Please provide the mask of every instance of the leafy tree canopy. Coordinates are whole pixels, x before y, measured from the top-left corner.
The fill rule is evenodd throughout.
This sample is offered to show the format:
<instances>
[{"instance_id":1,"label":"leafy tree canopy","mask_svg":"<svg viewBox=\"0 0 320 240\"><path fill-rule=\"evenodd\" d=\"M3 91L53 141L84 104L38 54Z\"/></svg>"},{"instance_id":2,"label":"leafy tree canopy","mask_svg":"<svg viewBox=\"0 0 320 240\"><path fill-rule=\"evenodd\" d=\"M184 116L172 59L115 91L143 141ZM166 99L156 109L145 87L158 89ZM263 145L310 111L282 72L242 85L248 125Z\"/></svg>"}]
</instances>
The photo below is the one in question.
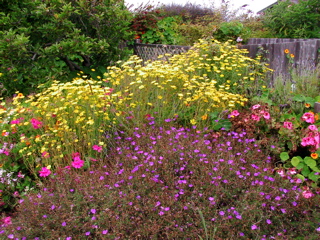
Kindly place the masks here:
<instances>
[{"instance_id":1,"label":"leafy tree canopy","mask_svg":"<svg viewBox=\"0 0 320 240\"><path fill-rule=\"evenodd\" d=\"M2 87L6 90L5 94L11 94L15 91L29 92L33 90L38 84L48 82L56 78L67 78L71 72L82 71L107 65L122 58L129 52L119 47L122 42L132 38L129 28L131 14L125 6L123 0L0 0L1 7L0 18L0 71L1 75L0 80Z\"/></svg>"}]
</instances>

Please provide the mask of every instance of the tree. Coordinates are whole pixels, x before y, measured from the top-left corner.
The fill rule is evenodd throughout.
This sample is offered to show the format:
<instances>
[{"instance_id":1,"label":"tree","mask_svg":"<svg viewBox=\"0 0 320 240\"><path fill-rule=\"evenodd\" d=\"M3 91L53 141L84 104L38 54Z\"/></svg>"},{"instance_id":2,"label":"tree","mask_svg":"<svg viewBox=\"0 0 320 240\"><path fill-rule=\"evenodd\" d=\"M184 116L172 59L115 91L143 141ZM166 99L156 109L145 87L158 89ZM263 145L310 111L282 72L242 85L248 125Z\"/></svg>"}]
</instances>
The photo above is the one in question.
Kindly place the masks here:
<instances>
[{"instance_id":1,"label":"tree","mask_svg":"<svg viewBox=\"0 0 320 240\"><path fill-rule=\"evenodd\" d=\"M125 6L123 0L0 0L2 8L0 14L0 70L1 76L0 81L6 90L6 95L11 94L15 91L27 92L33 91L38 84L49 82L55 78L64 79L69 79L72 72L86 71L92 68L99 70L124 57L129 51L118 47L122 42L132 38L129 26L131 19L131 14Z\"/></svg>"},{"instance_id":2,"label":"tree","mask_svg":"<svg viewBox=\"0 0 320 240\"><path fill-rule=\"evenodd\" d=\"M299 3L295 4L287 0L286 2L279 2L269 10L268 10L263 18L263 24L267 27L272 31L274 36L280 38L320 38L320 0L306 0L304 1L300 0Z\"/></svg>"}]
</instances>

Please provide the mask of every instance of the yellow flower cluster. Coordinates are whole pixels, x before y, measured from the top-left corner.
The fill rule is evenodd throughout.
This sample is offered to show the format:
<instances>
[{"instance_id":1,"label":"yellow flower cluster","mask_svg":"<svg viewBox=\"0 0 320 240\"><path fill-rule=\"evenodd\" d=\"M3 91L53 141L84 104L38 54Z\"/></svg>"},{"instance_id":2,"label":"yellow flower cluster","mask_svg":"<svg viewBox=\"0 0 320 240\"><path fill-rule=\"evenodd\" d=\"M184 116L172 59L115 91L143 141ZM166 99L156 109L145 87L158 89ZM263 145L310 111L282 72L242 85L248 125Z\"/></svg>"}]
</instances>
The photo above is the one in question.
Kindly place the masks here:
<instances>
[{"instance_id":1,"label":"yellow flower cluster","mask_svg":"<svg viewBox=\"0 0 320 240\"><path fill-rule=\"evenodd\" d=\"M124 107L130 107L134 114L136 119L140 119L140 117L157 112L157 116L162 119L171 117L177 113L184 112L187 107L194 106L194 114L195 119L205 119L201 116L213 111L220 110L232 109L239 105L243 105L248 100L238 93L245 83L256 79L256 77L264 74L268 69L260 64L258 60L252 59L246 56L246 50L238 49L229 43L221 43L215 40L209 41L202 40L187 52L179 55L175 55L167 61L162 61L147 62L143 64L141 59L136 56L131 57L128 61L122 63L121 67L110 67L105 75L104 81L109 82L113 85L116 85L123 98Z\"/></svg>"}]
</instances>

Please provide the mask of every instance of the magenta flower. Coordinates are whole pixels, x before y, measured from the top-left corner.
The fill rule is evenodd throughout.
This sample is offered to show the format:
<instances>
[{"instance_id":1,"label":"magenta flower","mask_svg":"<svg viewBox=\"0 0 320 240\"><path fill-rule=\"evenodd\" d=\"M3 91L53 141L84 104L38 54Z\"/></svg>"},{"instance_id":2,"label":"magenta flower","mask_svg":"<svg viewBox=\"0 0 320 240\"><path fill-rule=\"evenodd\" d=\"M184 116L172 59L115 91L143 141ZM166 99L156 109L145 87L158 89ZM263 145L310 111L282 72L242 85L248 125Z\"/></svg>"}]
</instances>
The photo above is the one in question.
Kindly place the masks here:
<instances>
[{"instance_id":1,"label":"magenta flower","mask_svg":"<svg viewBox=\"0 0 320 240\"><path fill-rule=\"evenodd\" d=\"M306 137L302 139L301 145L304 146L313 146L317 144L314 138L312 137Z\"/></svg>"},{"instance_id":2,"label":"magenta flower","mask_svg":"<svg viewBox=\"0 0 320 240\"><path fill-rule=\"evenodd\" d=\"M83 167L84 163L84 161L80 159L81 158L77 156L76 158L75 156L73 163L72 161L72 166L75 168L79 168Z\"/></svg>"},{"instance_id":3,"label":"magenta flower","mask_svg":"<svg viewBox=\"0 0 320 240\"><path fill-rule=\"evenodd\" d=\"M6 225L11 225L12 224L11 217L4 217L6 218L2 219L2 221L6 227Z\"/></svg>"},{"instance_id":4,"label":"magenta flower","mask_svg":"<svg viewBox=\"0 0 320 240\"><path fill-rule=\"evenodd\" d=\"M314 125L310 125L309 124L308 129L312 131L318 132L318 128Z\"/></svg>"},{"instance_id":5,"label":"magenta flower","mask_svg":"<svg viewBox=\"0 0 320 240\"><path fill-rule=\"evenodd\" d=\"M308 123L309 123L313 124L315 121L314 113L312 112L307 112L306 114L305 112L301 118L302 120Z\"/></svg>"},{"instance_id":6,"label":"magenta flower","mask_svg":"<svg viewBox=\"0 0 320 240\"><path fill-rule=\"evenodd\" d=\"M50 175L51 174L51 170L46 167L41 167L43 168L39 171L40 177L46 177Z\"/></svg>"},{"instance_id":7,"label":"magenta flower","mask_svg":"<svg viewBox=\"0 0 320 240\"><path fill-rule=\"evenodd\" d=\"M270 115L269 112L263 111L259 112L262 114L264 119L270 119Z\"/></svg>"},{"instance_id":8,"label":"magenta flower","mask_svg":"<svg viewBox=\"0 0 320 240\"><path fill-rule=\"evenodd\" d=\"M94 150L98 151L100 153L102 151L102 147L98 145L93 145L92 149L93 147L93 151Z\"/></svg>"},{"instance_id":9,"label":"magenta flower","mask_svg":"<svg viewBox=\"0 0 320 240\"><path fill-rule=\"evenodd\" d=\"M260 117L258 115L252 114L251 117L253 120L258 121L260 120Z\"/></svg>"},{"instance_id":10,"label":"magenta flower","mask_svg":"<svg viewBox=\"0 0 320 240\"><path fill-rule=\"evenodd\" d=\"M257 105L252 106L253 111L254 110L260 108L261 105L259 104L255 104Z\"/></svg>"},{"instance_id":11,"label":"magenta flower","mask_svg":"<svg viewBox=\"0 0 320 240\"><path fill-rule=\"evenodd\" d=\"M239 110L235 110L233 111L232 111L228 117L231 118L235 117L240 115L241 114L237 111Z\"/></svg>"},{"instance_id":12,"label":"magenta flower","mask_svg":"<svg viewBox=\"0 0 320 240\"><path fill-rule=\"evenodd\" d=\"M283 127L288 129L291 130L293 129L293 125L292 122L286 121L283 123Z\"/></svg>"},{"instance_id":13,"label":"magenta flower","mask_svg":"<svg viewBox=\"0 0 320 240\"><path fill-rule=\"evenodd\" d=\"M34 118L33 117L30 121L33 126L34 129L38 129L41 128L43 123L40 121Z\"/></svg>"},{"instance_id":14,"label":"magenta flower","mask_svg":"<svg viewBox=\"0 0 320 240\"><path fill-rule=\"evenodd\" d=\"M45 158L49 158L50 156L49 152L45 151L41 153L42 157Z\"/></svg>"},{"instance_id":15,"label":"magenta flower","mask_svg":"<svg viewBox=\"0 0 320 240\"><path fill-rule=\"evenodd\" d=\"M259 228L255 225L252 225L251 228L253 230L255 230Z\"/></svg>"},{"instance_id":16,"label":"magenta flower","mask_svg":"<svg viewBox=\"0 0 320 240\"><path fill-rule=\"evenodd\" d=\"M314 195L310 190L306 190L302 192L302 196L307 199L312 197Z\"/></svg>"}]
</instances>

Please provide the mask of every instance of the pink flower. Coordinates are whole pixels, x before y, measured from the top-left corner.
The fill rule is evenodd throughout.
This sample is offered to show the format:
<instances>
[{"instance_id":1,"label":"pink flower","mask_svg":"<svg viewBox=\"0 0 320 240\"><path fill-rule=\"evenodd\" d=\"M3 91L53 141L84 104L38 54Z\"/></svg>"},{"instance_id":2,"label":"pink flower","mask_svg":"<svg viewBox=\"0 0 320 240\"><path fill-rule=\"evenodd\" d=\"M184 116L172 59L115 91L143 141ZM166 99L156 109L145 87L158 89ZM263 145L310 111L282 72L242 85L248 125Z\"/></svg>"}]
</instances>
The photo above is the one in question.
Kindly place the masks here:
<instances>
[{"instance_id":1,"label":"pink flower","mask_svg":"<svg viewBox=\"0 0 320 240\"><path fill-rule=\"evenodd\" d=\"M285 121L283 124L283 127L288 129L291 130L293 129L293 125L292 122Z\"/></svg>"},{"instance_id":2,"label":"pink flower","mask_svg":"<svg viewBox=\"0 0 320 240\"><path fill-rule=\"evenodd\" d=\"M277 172L281 177L284 177L285 175L285 171L282 169L278 169Z\"/></svg>"},{"instance_id":3,"label":"pink flower","mask_svg":"<svg viewBox=\"0 0 320 240\"><path fill-rule=\"evenodd\" d=\"M38 172L40 173L40 177L46 177L50 175L51 174L51 170L46 167L42 167L42 169Z\"/></svg>"},{"instance_id":4,"label":"pink flower","mask_svg":"<svg viewBox=\"0 0 320 240\"><path fill-rule=\"evenodd\" d=\"M254 110L260 108L261 105L259 104L255 104L257 105L252 106L253 111Z\"/></svg>"},{"instance_id":5,"label":"pink flower","mask_svg":"<svg viewBox=\"0 0 320 240\"><path fill-rule=\"evenodd\" d=\"M41 128L43 123L40 121L34 118L33 117L30 121L33 126L34 129L38 129Z\"/></svg>"},{"instance_id":6,"label":"pink flower","mask_svg":"<svg viewBox=\"0 0 320 240\"><path fill-rule=\"evenodd\" d=\"M231 112L229 116L229 118L232 118L240 115L241 114L237 111L239 110L235 110Z\"/></svg>"},{"instance_id":7,"label":"pink flower","mask_svg":"<svg viewBox=\"0 0 320 240\"><path fill-rule=\"evenodd\" d=\"M270 119L270 116L269 112L263 111L259 112L262 114L265 119Z\"/></svg>"},{"instance_id":8,"label":"pink flower","mask_svg":"<svg viewBox=\"0 0 320 240\"><path fill-rule=\"evenodd\" d=\"M99 152L99 154L102 150L102 147L98 145L94 145L92 148L94 149L92 150L95 150Z\"/></svg>"},{"instance_id":9,"label":"pink flower","mask_svg":"<svg viewBox=\"0 0 320 240\"><path fill-rule=\"evenodd\" d=\"M47 151L44 151L44 153L43 151L41 155L43 156L41 157L48 158L50 157L50 155Z\"/></svg>"},{"instance_id":10,"label":"pink flower","mask_svg":"<svg viewBox=\"0 0 320 240\"><path fill-rule=\"evenodd\" d=\"M12 224L11 217L4 217L6 218L2 219L2 221L4 224L4 226L9 225L11 225Z\"/></svg>"},{"instance_id":11,"label":"pink flower","mask_svg":"<svg viewBox=\"0 0 320 240\"><path fill-rule=\"evenodd\" d=\"M297 172L295 168L289 168L287 172L292 175L296 174Z\"/></svg>"},{"instance_id":12,"label":"pink flower","mask_svg":"<svg viewBox=\"0 0 320 240\"><path fill-rule=\"evenodd\" d=\"M304 146L315 146L317 144L314 138L312 137L306 137L302 139L301 145Z\"/></svg>"},{"instance_id":13,"label":"pink flower","mask_svg":"<svg viewBox=\"0 0 320 240\"><path fill-rule=\"evenodd\" d=\"M79 158L81 157L75 157L73 163L72 161L72 166L75 168L79 168L83 167L84 163L84 161Z\"/></svg>"},{"instance_id":14,"label":"pink flower","mask_svg":"<svg viewBox=\"0 0 320 240\"><path fill-rule=\"evenodd\" d=\"M318 128L314 125L310 125L309 124L308 129L312 131L318 132Z\"/></svg>"},{"instance_id":15,"label":"pink flower","mask_svg":"<svg viewBox=\"0 0 320 240\"><path fill-rule=\"evenodd\" d=\"M258 115L252 114L251 117L253 120L258 121L260 120L260 117Z\"/></svg>"},{"instance_id":16,"label":"pink flower","mask_svg":"<svg viewBox=\"0 0 320 240\"><path fill-rule=\"evenodd\" d=\"M313 123L315 122L314 113L312 112L307 112L306 114L305 112L301 118L303 120L308 123L314 124Z\"/></svg>"},{"instance_id":17,"label":"pink flower","mask_svg":"<svg viewBox=\"0 0 320 240\"><path fill-rule=\"evenodd\" d=\"M303 197L307 199L312 197L314 195L310 190L306 190L302 192Z\"/></svg>"},{"instance_id":18,"label":"pink flower","mask_svg":"<svg viewBox=\"0 0 320 240\"><path fill-rule=\"evenodd\" d=\"M13 120L9 123L12 124L19 124L20 122L20 120L18 119L14 119L16 120Z\"/></svg>"}]
</instances>

